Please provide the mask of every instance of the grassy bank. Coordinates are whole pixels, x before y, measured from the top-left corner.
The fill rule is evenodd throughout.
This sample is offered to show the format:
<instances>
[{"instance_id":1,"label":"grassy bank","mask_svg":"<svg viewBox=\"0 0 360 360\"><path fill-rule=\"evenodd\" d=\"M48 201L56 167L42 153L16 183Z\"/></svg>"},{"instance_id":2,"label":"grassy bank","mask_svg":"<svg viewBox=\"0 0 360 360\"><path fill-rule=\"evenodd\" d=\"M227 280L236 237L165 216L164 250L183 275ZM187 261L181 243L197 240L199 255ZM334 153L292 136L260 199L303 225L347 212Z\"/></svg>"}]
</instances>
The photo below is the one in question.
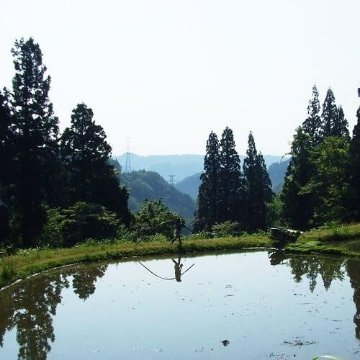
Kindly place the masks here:
<instances>
[{"instance_id":1,"label":"grassy bank","mask_svg":"<svg viewBox=\"0 0 360 360\"><path fill-rule=\"evenodd\" d=\"M185 255L209 252L224 252L255 248L270 248L272 243L266 235L247 235L239 237L227 237L215 239L185 239L181 248L176 244L172 244L169 242L141 242L137 244L132 242L119 242L111 244L85 244L71 248L61 249L33 249L20 251L12 256L8 256L0 258L0 287L32 274L60 266L76 263L97 261L104 260L121 260L130 259L134 257L140 257L166 255L176 255L180 253Z\"/></svg>"},{"instance_id":2,"label":"grassy bank","mask_svg":"<svg viewBox=\"0 0 360 360\"><path fill-rule=\"evenodd\" d=\"M0 287L32 274L60 266L76 263L106 260L124 260L139 257L167 255L172 256L180 253L186 255L216 252L228 252L246 249L260 248L267 249L273 247L273 243L266 234L245 235L238 237L227 237L208 239L197 239L196 236L184 240L181 249L178 245L163 241L141 242L137 244L132 242L118 242L111 244L103 244L89 243L71 248L61 249L35 249L19 251L14 255L0 258ZM288 244L285 250L300 253L328 253L346 256L360 256L360 224L340 226L309 231L302 234L295 243Z\"/></svg>"},{"instance_id":3,"label":"grassy bank","mask_svg":"<svg viewBox=\"0 0 360 360\"><path fill-rule=\"evenodd\" d=\"M312 253L317 252L321 253L334 254L346 256L355 256L360 257L360 224L337 226L321 229L312 230L304 233L299 237L295 243L290 244L286 247L287 251L291 251L299 253Z\"/></svg>"}]
</instances>

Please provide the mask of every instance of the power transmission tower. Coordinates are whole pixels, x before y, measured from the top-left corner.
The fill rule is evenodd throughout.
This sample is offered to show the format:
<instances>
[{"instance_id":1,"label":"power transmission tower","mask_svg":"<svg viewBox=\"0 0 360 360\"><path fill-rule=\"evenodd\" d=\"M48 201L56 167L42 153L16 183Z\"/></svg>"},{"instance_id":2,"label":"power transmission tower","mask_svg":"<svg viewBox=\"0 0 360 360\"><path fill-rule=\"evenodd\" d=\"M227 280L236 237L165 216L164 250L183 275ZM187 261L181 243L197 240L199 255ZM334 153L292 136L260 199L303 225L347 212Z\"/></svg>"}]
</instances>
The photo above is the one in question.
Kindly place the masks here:
<instances>
[{"instance_id":1,"label":"power transmission tower","mask_svg":"<svg viewBox=\"0 0 360 360\"><path fill-rule=\"evenodd\" d=\"M130 144L130 140L131 139L127 138L127 150L125 156L125 168L124 172L128 174L131 172L131 161Z\"/></svg>"},{"instance_id":2,"label":"power transmission tower","mask_svg":"<svg viewBox=\"0 0 360 360\"><path fill-rule=\"evenodd\" d=\"M174 186L174 179L175 175L168 175L169 177L169 181L170 185Z\"/></svg>"}]
</instances>

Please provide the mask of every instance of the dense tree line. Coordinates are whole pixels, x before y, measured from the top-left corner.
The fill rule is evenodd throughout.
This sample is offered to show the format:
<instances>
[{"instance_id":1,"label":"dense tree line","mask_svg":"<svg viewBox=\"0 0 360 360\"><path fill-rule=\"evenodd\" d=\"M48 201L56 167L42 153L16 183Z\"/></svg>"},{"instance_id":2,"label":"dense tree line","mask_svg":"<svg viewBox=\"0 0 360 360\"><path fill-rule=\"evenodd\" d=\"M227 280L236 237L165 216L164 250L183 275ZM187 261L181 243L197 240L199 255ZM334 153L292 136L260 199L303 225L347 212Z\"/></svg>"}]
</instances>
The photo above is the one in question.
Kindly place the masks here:
<instances>
[{"instance_id":1,"label":"dense tree line","mask_svg":"<svg viewBox=\"0 0 360 360\"><path fill-rule=\"evenodd\" d=\"M15 72L11 89L4 88L0 93L0 241L20 247L44 246L71 246L87 238L105 239L118 237L120 231L135 239L144 236L155 236L159 228L167 237L171 236L171 222L180 217L160 200L155 199L145 202L137 214L131 214L128 205L128 190L119 184L119 171L110 160L111 146L107 143L104 129L95 123L92 109L82 102L72 110L70 126L60 133L58 118L54 115L53 106L49 98L51 79L47 74L39 45L31 38L16 41L12 50ZM360 108L357 113L357 122L351 138L343 109L336 105L334 93L330 88L321 107L316 85L308 105L308 116L295 131L291 147L291 158L286 173L284 186L280 195L275 197L271 189L271 184L262 153L257 151L253 134L249 134L246 155L241 165L232 130L226 126L220 138L212 131L206 143L206 151L194 222L194 231L210 231L253 232L266 229L276 223L302 230L326 224L360 221ZM149 224L157 224L153 230Z\"/></svg>"},{"instance_id":2,"label":"dense tree line","mask_svg":"<svg viewBox=\"0 0 360 360\"><path fill-rule=\"evenodd\" d=\"M302 230L332 223L340 223L360 220L359 183L360 155L359 131L360 111L357 112L357 124L354 129L352 139L349 135L348 124L342 108L336 105L334 93L330 88L327 92L321 109L317 88L314 85L308 107L308 116L296 130L292 143L291 152L291 160L287 170L284 187L281 195L282 205L282 215L284 220L288 225Z\"/></svg>"},{"instance_id":3,"label":"dense tree line","mask_svg":"<svg viewBox=\"0 0 360 360\"><path fill-rule=\"evenodd\" d=\"M45 225L49 225L54 218L63 220L64 229L69 229L71 218L64 209L74 213L78 216L91 210L100 218L107 212L112 212L119 223L130 225L130 214L127 204L128 195L127 190L119 185L118 178L114 168L108 163L111 153L111 147L106 141L106 136L102 127L94 122L92 110L84 104L77 105L72 114L70 127L66 128L62 134L59 131L58 118L54 116L52 104L49 99L49 94L51 79L46 73L46 68L42 61L42 54L38 44L31 38L16 41L12 52L15 70L11 89L4 89L0 94L0 159L1 163L0 184L0 205L1 239L18 246L27 247L37 245ZM105 236L108 231L103 220L96 231L103 231Z\"/></svg>"},{"instance_id":4,"label":"dense tree line","mask_svg":"<svg viewBox=\"0 0 360 360\"><path fill-rule=\"evenodd\" d=\"M308 116L296 130L292 141L290 154L291 158L286 172L284 185L281 194L275 197L271 190L271 185L262 154L257 152L253 135L249 134L248 147L242 168L235 147L232 131L226 127L220 141L215 133L211 133L207 142L204 163L204 172L201 177L195 225L196 230L213 230L225 222L236 223L241 231L251 232L264 229L275 224L303 230L319 226L356 221L360 221L360 107L357 113L357 121L351 138L348 128L348 124L341 106L337 106L333 91L329 88L321 107L318 89L314 85L308 107Z\"/></svg>"},{"instance_id":5,"label":"dense tree line","mask_svg":"<svg viewBox=\"0 0 360 360\"><path fill-rule=\"evenodd\" d=\"M223 132L220 142L214 132L210 132L206 147L206 154L204 160L204 172L201 176L201 184L199 189L198 204L194 227L194 231L210 231L215 226L225 222L238 223L238 230L252 232L266 229L268 225L268 205L274 196L271 187L271 183L262 154L257 152L254 138L252 133L249 134L247 151L242 167L236 149L232 130L227 127Z\"/></svg>"}]
</instances>

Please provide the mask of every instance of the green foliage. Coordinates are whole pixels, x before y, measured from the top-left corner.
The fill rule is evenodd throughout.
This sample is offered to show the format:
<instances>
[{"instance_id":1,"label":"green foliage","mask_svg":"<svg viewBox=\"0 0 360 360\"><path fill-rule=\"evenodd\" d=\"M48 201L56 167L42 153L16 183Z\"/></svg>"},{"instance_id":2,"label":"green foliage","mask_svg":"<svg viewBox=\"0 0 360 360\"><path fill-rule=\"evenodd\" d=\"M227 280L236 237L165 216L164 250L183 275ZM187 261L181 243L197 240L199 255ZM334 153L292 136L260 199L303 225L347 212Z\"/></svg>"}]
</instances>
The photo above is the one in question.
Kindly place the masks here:
<instances>
[{"instance_id":1,"label":"green foliage","mask_svg":"<svg viewBox=\"0 0 360 360\"><path fill-rule=\"evenodd\" d=\"M312 193L314 197L314 221L315 225L319 225L330 222L336 222L340 223L346 220L347 216L346 205L346 198L348 190L349 146L348 138L342 137L328 137L320 144L314 148L312 155L312 162L314 166L314 172L311 178L301 191L305 193Z\"/></svg>"},{"instance_id":2,"label":"green foliage","mask_svg":"<svg viewBox=\"0 0 360 360\"><path fill-rule=\"evenodd\" d=\"M226 221L225 222L213 225L211 231L212 229L213 236L219 237L228 236L239 235L242 233L241 226L238 222Z\"/></svg>"},{"instance_id":3,"label":"green foliage","mask_svg":"<svg viewBox=\"0 0 360 360\"><path fill-rule=\"evenodd\" d=\"M201 183L199 188L198 201L198 206L194 226L194 231L197 232L204 230L210 230L211 226L217 222L218 218L218 207L220 195L220 166L219 143L217 135L213 132L211 132L207 141L206 148L206 152L204 160L204 172L200 177Z\"/></svg>"},{"instance_id":4,"label":"green foliage","mask_svg":"<svg viewBox=\"0 0 360 360\"><path fill-rule=\"evenodd\" d=\"M107 210L101 205L82 202L77 202L71 207L64 209L49 209L47 213L48 220L38 241L38 245L54 247L72 246L81 242L87 239L101 240L108 239L115 239L120 225L120 220L115 214Z\"/></svg>"},{"instance_id":5,"label":"green foliage","mask_svg":"<svg viewBox=\"0 0 360 360\"><path fill-rule=\"evenodd\" d=\"M51 192L55 171L53 165L57 156L58 120L53 114L53 108L48 98L50 87L50 76L45 76L46 68L42 62L42 54L39 46L31 37L27 42L23 39L16 41L12 52L14 59L15 75L12 82L13 86L12 91L7 91L11 116L11 122L9 128L8 158L10 159L11 166L10 170L11 177L7 179L4 198L10 209L12 219L17 219L17 224L19 228L19 234L23 246L28 247L34 245L34 240L40 231L44 220L41 203L45 200L51 200Z\"/></svg>"},{"instance_id":6,"label":"green foliage","mask_svg":"<svg viewBox=\"0 0 360 360\"><path fill-rule=\"evenodd\" d=\"M240 221L243 213L243 200L244 196L243 181L241 172L240 159L237 152L232 130L230 128L226 127L223 132L220 142L220 151L219 155L220 163L219 186L218 212L216 221L219 223L226 221Z\"/></svg>"},{"instance_id":7,"label":"green foliage","mask_svg":"<svg viewBox=\"0 0 360 360\"><path fill-rule=\"evenodd\" d=\"M341 107L338 108L335 103L335 97L333 91L330 89L328 89L323 105L323 108L321 116L321 126L320 130L321 140L323 140L327 137L332 136L339 136L349 138L348 123L344 116L343 111Z\"/></svg>"},{"instance_id":8,"label":"green foliage","mask_svg":"<svg viewBox=\"0 0 360 360\"><path fill-rule=\"evenodd\" d=\"M312 145L317 145L321 140L321 119L319 115L320 111L319 93L316 86L314 84L312 91L312 97L309 102L307 110L308 110L308 116L306 120L302 123L302 128L305 134L309 136Z\"/></svg>"},{"instance_id":9,"label":"green foliage","mask_svg":"<svg viewBox=\"0 0 360 360\"><path fill-rule=\"evenodd\" d=\"M283 227L284 225L282 213L282 207L283 205L281 199L280 194L276 194L273 198L271 202L266 203L267 210L266 211L266 223L273 227Z\"/></svg>"},{"instance_id":10,"label":"green foliage","mask_svg":"<svg viewBox=\"0 0 360 360\"><path fill-rule=\"evenodd\" d=\"M169 239L173 237L173 228L175 219L180 219L181 223L184 224L184 219L177 214L173 212L160 200L150 200L143 203L138 213L135 214L133 229L135 233L138 240L146 239L148 240L152 237L158 234L162 234L164 236Z\"/></svg>"},{"instance_id":11,"label":"green foliage","mask_svg":"<svg viewBox=\"0 0 360 360\"><path fill-rule=\"evenodd\" d=\"M349 219L348 205L350 201L349 190L349 170L351 162L349 156L349 141L348 124L341 107L336 107L334 94L330 88L324 100L320 123L318 118L319 108L317 88L313 87L313 97L309 103L308 112L309 116L297 130L292 143L291 153L292 157L287 172L281 198L283 202L283 216L290 226L302 230L332 222L339 223Z\"/></svg>"},{"instance_id":12,"label":"green foliage","mask_svg":"<svg viewBox=\"0 0 360 360\"><path fill-rule=\"evenodd\" d=\"M67 184L66 200L68 205L72 204L77 201L82 201L100 204L117 213L124 223L130 224L130 213L128 209L128 194L125 188L120 187L114 168L108 161L110 157L111 149L110 145L106 141L106 135L102 127L96 124L93 118L93 111L84 104L78 104L73 111L71 118L71 126L65 129L61 141L61 154L66 172Z\"/></svg>"},{"instance_id":13,"label":"green foliage","mask_svg":"<svg viewBox=\"0 0 360 360\"><path fill-rule=\"evenodd\" d=\"M7 282L11 280L12 280L16 273L15 267L15 262L12 256L7 256L0 259L0 278L1 282Z\"/></svg>"},{"instance_id":14,"label":"green foliage","mask_svg":"<svg viewBox=\"0 0 360 360\"><path fill-rule=\"evenodd\" d=\"M349 210L349 216L351 220L360 221L360 162L360 107L357 111L357 124L354 126L352 140L351 138L349 151L350 155L349 172L349 191L347 201L347 207Z\"/></svg>"},{"instance_id":15,"label":"green foliage","mask_svg":"<svg viewBox=\"0 0 360 360\"><path fill-rule=\"evenodd\" d=\"M283 203L283 217L287 223L288 222L291 227L302 230L306 229L311 225L313 217L313 196L311 192L306 192L302 191L304 187L309 182L313 172L313 165L311 161L311 150L312 148L310 136L304 132L300 126L296 131L291 148L291 154L292 156L286 174L284 186L281 195L281 199Z\"/></svg>"},{"instance_id":16,"label":"green foliage","mask_svg":"<svg viewBox=\"0 0 360 360\"><path fill-rule=\"evenodd\" d=\"M206 153L204 161L204 173L200 176L201 184L199 189L198 204L194 228L194 232L203 231L210 231L213 225L228 221L238 223L243 230L252 232L267 228L267 203L271 201L273 194L271 188L271 183L262 154L257 152L254 139L250 132L249 139L249 146L244 163L242 175L240 159L236 151L232 130L227 127L223 132L220 144L215 133L211 133L207 142Z\"/></svg>"},{"instance_id":17,"label":"green foliage","mask_svg":"<svg viewBox=\"0 0 360 360\"><path fill-rule=\"evenodd\" d=\"M243 169L245 184L245 199L244 206L245 204L244 217L244 227L247 231L252 232L259 230L265 230L267 227L267 221L268 217L267 210L267 204L273 199L273 193L271 187L271 182L266 167L262 154L257 152L254 138L251 131L248 138L248 146L246 158L244 160Z\"/></svg>"},{"instance_id":18,"label":"green foliage","mask_svg":"<svg viewBox=\"0 0 360 360\"><path fill-rule=\"evenodd\" d=\"M11 126L11 120L8 95L5 91L4 95L0 90L0 162L1 166L0 177L0 199L9 200L5 199L10 195L8 187L10 186L11 182L11 176L12 156L13 146ZM7 234L0 230L0 241L5 238ZM7 226L8 221L3 223L4 219L2 219L2 226L0 228L4 229L3 226ZM0 200L0 206L3 206L2 201Z\"/></svg>"}]
</instances>

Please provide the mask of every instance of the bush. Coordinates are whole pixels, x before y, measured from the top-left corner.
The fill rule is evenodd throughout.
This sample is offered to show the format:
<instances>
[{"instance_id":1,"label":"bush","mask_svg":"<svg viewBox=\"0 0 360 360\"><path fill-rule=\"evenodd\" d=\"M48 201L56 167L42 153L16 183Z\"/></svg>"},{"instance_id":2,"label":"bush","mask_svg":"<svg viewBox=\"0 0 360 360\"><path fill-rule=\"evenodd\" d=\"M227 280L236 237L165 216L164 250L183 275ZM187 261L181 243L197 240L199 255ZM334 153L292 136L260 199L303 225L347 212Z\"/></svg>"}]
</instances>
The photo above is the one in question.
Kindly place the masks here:
<instances>
[{"instance_id":1,"label":"bush","mask_svg":"<svg viewBox=\"0 0 360 360\"><path fill-rule=\"evenodd\" d=\"M177 214L173 212L160 200L152 200L150 201L145 201L142 205L140 210L135 216L133 227L136 239L141 239L145 240L150 239L157 234L161 234L168 239L173 238L173 233L174 221L178 218L183 226L184 224L184 219Z\"/></svg>"},{"instance_id":2,"label":"bush","mask_svg":"<svg viewBox=\"0 0 360 360\"><path fill-rule=\"evenodd\" d=\"M78 202L66 209L48 209L47 214L48 218L41 235L38 241L38 245L42 246L59 247L65 247L72 246L90 238L97 240L112 239L116 238L118 230L120 226L120 221L115 213L110 212L100 205L96 204L82 202Z\"/></svg>"},{"instance_id":3,"label":"bush","mask_svg":"<svg viewBox=\"0 0 360 360\"><path fill-rule=\"evenodd\" d=\"M238 236L242 233L240 224L237 222L225 221L225 222L218 224L213 225L212 228L212 233L213 231L215 237L232 236Z\"/></svg>"}]
</instances>

